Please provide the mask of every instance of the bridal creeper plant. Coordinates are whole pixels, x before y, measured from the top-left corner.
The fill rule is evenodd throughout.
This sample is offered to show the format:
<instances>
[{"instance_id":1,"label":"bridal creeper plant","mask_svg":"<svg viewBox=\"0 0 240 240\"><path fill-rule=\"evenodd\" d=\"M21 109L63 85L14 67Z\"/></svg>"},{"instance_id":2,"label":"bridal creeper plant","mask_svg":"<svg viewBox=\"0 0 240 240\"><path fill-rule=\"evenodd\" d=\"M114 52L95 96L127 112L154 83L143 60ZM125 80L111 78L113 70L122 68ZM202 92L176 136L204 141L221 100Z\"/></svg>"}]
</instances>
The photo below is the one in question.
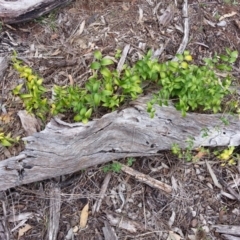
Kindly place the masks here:
<instances>
[{"instance_id":1,"label":"bridal creeper plant","mask_svg":"<svg viewBox=\"0 0 240 240\"><path fill-rule=\"evenodd\" d=\"M183 116L185 116L187 111L192 111L197 110L203 111L210 110L216 113L220 111L223 98L230 93L229 87L230 87L232 81L232 77L230 73L231 69L232 69L231 64L236 61L238 54L237 50L232 52L227 48L227 55L221 55L219 56L215 55L213 59L204 59L205 64L202 66L193 65L188 63L192 61L192 57L188 51L185 51L184 54L177 54L178 61L171 61L160 63L151 59L150 55L148 55L136 64L136 69L142 77L144 79L150 79L159 85L160 91L154 95L153 99L148 104L148 111L153 118L154 112L153 105L157 103L160 105L167 105L169 99L172 99L177 109L181 111ZM226 73L226 77L218 77L217 71Z\"/></svg>"},{"instance_id":2,"label":"bridal creeper plant","mask_svg":"<svg viewBox=\"0 0 240 240\"><path fill-rule=\"evenodd\" d=\"M232 81L232 77L230 73L232 69L232 65L236 60L239 52L226 49L226 55L216 55L211 59L204 59L204 63L201 67L191 63L192 57L188 51L177 55L177 61L168 61L161 63L152 58L152 52L150 51L140 60L134 66L125 65L121 74L113 67L114 61L108 57L103 57L100 51L94 52L94 60L90 66L92 70L92 75L87 82L82 88L78 86L54 87L54 94L52 102L48 101L45 95L47 90L42 86L43 80L27 66L23 65L21 61L16 59L16 54L13 58L13 66L20 74L20 76L26 79L26 83L17 86L13 91L14 94L19 95L22 100L27 111L36 113L42 120L50 108L53 115L71 110L74 114L74 120L85 123L90 119L93 112L97 111L100 107L112 110L116 109L119 105L126 101L136 99L143 91L143 86L147 84L151 85L155 85L156 91L153 96L152 100L147 103L147 110L152 118L155 113L154 104L167 105L170 98L174 103L176 108L181 111L184 117L187 111L203 111L210 110L215 113L221 111L222 103L223 98L230 93L229 87ZM238 108L238 102L236 102L233 107ZM23 85L25 85L25 92L22 93ZM119 50L115 55L119 57Z\"/></svg>"},{"instance_id":3,"label":"bridal creeper plant","mask_svg":"<svg viewBox=\"0 0 240 240\"><path fill-rule=\"evenodd\" d=\"M42 82L43 84L43 79L33 72L31 68L27 66L22 64L22 61L18 60L16 57L16 53L15 53L13 58L12 59L14 69L18 71L20 73L20 77L24 79L25 79L25 83L23 84L18 85L13 91L14 94L19 96L22 99L24 106L28 112L34 113L43 120L45 120L46 115L49 110L49 106L48 101L45 95L46 91L47 92L46 88L43 87ZM25 92L24 90L25 87Z\"/></svg>"},{"instance_id":4,"label":"bridal creeper plant","mask_svg":"<svg viewBox=\"0 0 240 240\"><path fill-rule=\"evenodd\" d=\"M100 51L96 51L94 54L95 59L92 63L90 67L92 69L93 73L83 88L76 86L72 86L64 88L55 86L54 90L55 96L54 95L55 100L53 106L53 114L57 114L59 112L64 112L68 109L71 109L75 113L74 120L77 121L87 122L91 116L93 111L96 111L99 107L103 107L112 110L116 109L123 102L128 99L136 99L142 91L141 84L141 80L140 76L135 74L133 70L129 67L125 66L124 72L121 76L116 70L109 67L114 64L113 60L107 57L103 57Z\"/></svg>"}]
</instances>

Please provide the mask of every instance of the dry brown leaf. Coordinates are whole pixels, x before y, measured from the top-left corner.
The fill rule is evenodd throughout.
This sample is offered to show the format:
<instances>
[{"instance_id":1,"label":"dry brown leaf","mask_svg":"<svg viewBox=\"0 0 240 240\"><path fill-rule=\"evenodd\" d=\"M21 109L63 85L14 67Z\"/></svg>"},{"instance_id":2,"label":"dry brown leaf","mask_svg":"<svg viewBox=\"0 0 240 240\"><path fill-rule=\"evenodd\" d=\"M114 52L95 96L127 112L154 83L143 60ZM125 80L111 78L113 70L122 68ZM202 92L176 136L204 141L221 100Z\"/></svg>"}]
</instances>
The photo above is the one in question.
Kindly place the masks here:
<instances>
[{"instance_id":1,"label":"dry brown leaf","mask_svg":"<svg viewBox=\"0 0 240 240\"><path fill-rule=\"evenodd\" d=\"M32 228L32 226L28 224L27 223L24 227L19 229L18 235L18 239L20 239L20 237L21 237L28 231Z\"/></svg>"},{"instance_id":2,"label":"dry brown leaf","mask_svg":"<svg viewBox=\"0 0 240 240\"><path fill-rule=\"evenodd\" d=\"M84 229L85 228L87 224L88 217L89 211L88 213L89 207L89 203L87 203L82 210L80 216L80 225L79 223L80 229Z\"/></svg>"},{"instance_id":3,"label":"dry brown leaf","mask_svg":"<svg viewBox=\"0 0 240 240\"><path fill-rule=\"evenodd\" d=\"M199 160L207 154L207 153L203 151L199 151L193 158L193 161L198 161Z\"/></svg>"},{"instance_id":4,"label":"dry brown leaf","mask_svg":"<svg viewBox=\"0 0 240 240\"><path fill-rule=\"evenodd\" d=\"M13 113L14 112L9 112L5 114L1 114L0 117L0 122L5 123L5 124L10 123L13 119L13 115L12 117Z\"/></svg>"},{"instance_id":5,"label":"dry brown leaf","mask_svg":"<svg viewBox=\"0 0 240 240\"><path fill-rule=\"evenodd\" d=\"M222 21L223 19L231 17L237 14L237 12L233 12L235 11L232 12L227 14L225 14L219 18L219 21Z\"/></svg>"},{"instance_id":6,"label":"dry brown leaf","mask_svg":"<svg viewBox=\"0 0 240 240\"><path fill-rule=\"evenodd\" d=\"M55 40L60 36L58 34L55 34L51 35L51 40Z\"/></svg>"},{"instance_id":7,"label":"dry brown leaf","mask_svg":"<svg viewBox=\"0 0 240 240\"><path fill-rule=\"evenodd\" d=\"M128 7L126 3L122 3L122 8L124 11L128 11L130 9L129 5Z\"/></svg>"}]
</instances>

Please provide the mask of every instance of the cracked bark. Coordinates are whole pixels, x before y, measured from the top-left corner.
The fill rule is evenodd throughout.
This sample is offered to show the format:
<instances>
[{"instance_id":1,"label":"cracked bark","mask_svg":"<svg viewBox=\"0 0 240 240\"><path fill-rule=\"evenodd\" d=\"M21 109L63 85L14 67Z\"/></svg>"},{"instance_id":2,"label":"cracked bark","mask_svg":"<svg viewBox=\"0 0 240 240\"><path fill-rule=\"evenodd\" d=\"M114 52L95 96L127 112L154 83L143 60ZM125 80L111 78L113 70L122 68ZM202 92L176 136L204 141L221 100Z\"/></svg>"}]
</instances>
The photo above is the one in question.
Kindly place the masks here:
<instances>
[{"instance_id":1,"label":"cracked bark","mask_svg":"<svg viewBox=\"0 0 240 240\"><path fill-rule=\"evenodd\" d=\"M12 1L0 0L0 17L2 22L7 23L18 23L32 20L50 12L55 9L59 7L67 4L71 2L73 0L30 0L32 1L26 0L18 0Z\"/></svg>"},{"instance_id":2,"label":"cracked bark","mask_svg":"<svg viewBox=\"0 0 240 240\"><path fill-rule=\"evenodd\" d=\"M7 159L0 162L0 190L5 190L12 187L75 172L92 166L127 157L132 157L158 155L159 151L171 149L172 143L177 143L182 148L186 148L188 144L187 140L192 139L193 143L193 147L206 146L225 146L229 145L238 146L240 141L240 123L237 116L224 116L229 120L229 125L225 126L220 119L223 115L214 115L198 114L192 113L183 118L180 112L176 111L174 107L162 107L156 106L156 116L152 119L149 118L149 114L145 111L147 99L146 97L137 100L132 106L119 112L114 112L107 114L100 119L94 120L87 124L77 123L69 124L57 119L53 119L42 132L37 133L24 139L27 142L25 150L18 156Z\"/></svg>"}]
</instances>

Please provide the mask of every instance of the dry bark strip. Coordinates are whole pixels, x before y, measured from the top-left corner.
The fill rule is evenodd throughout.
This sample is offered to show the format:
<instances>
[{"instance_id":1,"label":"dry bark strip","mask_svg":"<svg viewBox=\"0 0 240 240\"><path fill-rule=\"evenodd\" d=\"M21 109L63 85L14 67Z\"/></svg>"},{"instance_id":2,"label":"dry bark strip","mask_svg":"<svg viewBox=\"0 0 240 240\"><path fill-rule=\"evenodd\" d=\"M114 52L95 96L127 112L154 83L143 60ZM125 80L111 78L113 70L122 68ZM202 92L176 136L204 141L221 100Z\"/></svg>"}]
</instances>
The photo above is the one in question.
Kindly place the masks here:
<instances>
[{"instance_id":1,"label":"dry bark strip","mask_svg":"<svg viewBox=\"0 0 240 240\"><path fill-rule=\"evenodd\" d=\"M240 239L239 236L240 238L240 226L224 225L214 225L211 227L216 228L216 232L223 234L227 234L225 236L229 237L229 236L233 238L227 238L230 239Z\"/></svg>"},{"instance_id":2,"label":"dry bark strip","mask_svg":"<svg viewBox=\"0 0 240 240\"><path fill-rule=\"evenodd\" d=\"M71 2L73 0L30 0L32 1L26 0L18 0L12 1L0 0L0 18L2 22L7 23L18 23L28 21L39 17L50 12L56 8L67 4Z\"/></svg>"},{"instance_id":3,"label":"dry bark strip","mask_svg":"<svg viewBox=\"0 0 240 240\"><path fill-rule=\"evenodd\" d=\"M51 240L56 240L57 238L59 226L60 213L61 205L61 191L59 187L59 186L53 184L51 185L50 200L50 208L49 218L48 231L48 239Z\"/></svg>"},{"instance_id":4,"label":"dry bark strip","mask_svg":"<svg viewBox=\"0 0 240 240\"><path fill-rule=\"evenodd\" d=\"M224 116L229 120L229 125L225 126L220 119L221 115L210 115L190 113L184 119L179 111L172 107L162 107L156 106L156 115L152 120L146 110L146 98L141 98L132 106L121 111L117 111L107 114L100 119L94 120L85 125L81 123L69 124L57 119L51 121L42 132L37 133L24 139L26 142L26 149L18 156L7 159L0 162L0 191L23 184L25 184L75 172L92 166L127 157L150 156L156 155L163 150L171 149L173 143L177 143L182 148L188 147L190 138L194 147L205 146L224 146L229 145L238 146L240 142L240 122L237 116Z\"/></svg>"}]
</instances>

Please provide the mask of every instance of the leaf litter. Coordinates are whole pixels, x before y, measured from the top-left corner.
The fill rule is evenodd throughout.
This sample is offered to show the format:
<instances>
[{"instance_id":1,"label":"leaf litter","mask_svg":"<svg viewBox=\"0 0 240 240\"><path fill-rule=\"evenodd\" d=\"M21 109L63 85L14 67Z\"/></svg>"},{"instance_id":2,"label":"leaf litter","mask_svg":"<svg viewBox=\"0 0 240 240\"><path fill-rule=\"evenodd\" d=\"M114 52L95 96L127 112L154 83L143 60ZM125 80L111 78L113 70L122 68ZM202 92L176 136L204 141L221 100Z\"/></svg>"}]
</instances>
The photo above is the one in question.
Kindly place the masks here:
<instances>
[{"instance_id":1,"label":"leaf litter","mask_svg":"<svg viewBox=\"0 0 240 240\"><path fill-rule=\"evenodd\" d=\"M220 230L216 232L214 226L221 225L240 225L239 203L224 185L224 191L215 186L220 179L229 184L239 194L239 172L237 167L222 167L217 159L208 155L201 155L199 161L188 163L178 159L169 152L164 152L153 158L138 158L131 167L148 176L173 187L173 192L170 194L143 183L123 172L113 174L101 198L101 204L96 214L92 215L91 208L98 199L105 176L98 166L85 171L68 175L58 180L61 188L61 212L59 226L58 239L64 239L69 232L70 239L98 239L110 235L118 239L221 239ZM163 61L174 57L182 41L184 28L181 3L177 1L146 1L142 0L130 1L88 1L80 0L56 11L54 20L44 22L39 20L12 26L2 26L0 53L3 57L14 48L22 59L44 77L44 84L50 91L54 84L63 85L77 84L82 86L89 76L88 67L93 58L93 51L98 49L106 56L114 57L116 48L122 50L128 45L128 54L124 57L131 62L139 58L149 48L154 49L159 60ZM226 47L240 51L240 39L238 14L240 10L239 4L234 5L214 2L203 2L189 1L188 14L189 12L190 39L186 48L191 51L195 62L200 64L203 58L211 56L216 52L224 52ZM47 226L44 222L48 215L51 179L38 183L16 188L12 191L7 191L2 200L7 203L6 209L0 207L0 215L5 216L20 216L27 212L33 213L22 229L16 229L10 234L17 239L44 239L47 234ZM17 114L22 108L20 101L12 96L11 90L22 81L9 65L1 84L1 109L6 110L1 116L1 128L15 136L25 137L27 131L33 132L40 130L35 120L26 120L30 126L24 127ZM25 148L23 143L8 149L0 148L1 159L16 155ZM74 231L74 227L82 221L82 231ZM15 225L6 218L7 223L12 230ZM236 63L236 69L240 68L239 59ZM79 209L84 209L79 219ZM239 70L234 74L239 77ZM126 164L124 158L121 163ZM118 188L123 184L125 188ZM69 120L66 115L65 120Z\"/></svg>"}]
</instances>

